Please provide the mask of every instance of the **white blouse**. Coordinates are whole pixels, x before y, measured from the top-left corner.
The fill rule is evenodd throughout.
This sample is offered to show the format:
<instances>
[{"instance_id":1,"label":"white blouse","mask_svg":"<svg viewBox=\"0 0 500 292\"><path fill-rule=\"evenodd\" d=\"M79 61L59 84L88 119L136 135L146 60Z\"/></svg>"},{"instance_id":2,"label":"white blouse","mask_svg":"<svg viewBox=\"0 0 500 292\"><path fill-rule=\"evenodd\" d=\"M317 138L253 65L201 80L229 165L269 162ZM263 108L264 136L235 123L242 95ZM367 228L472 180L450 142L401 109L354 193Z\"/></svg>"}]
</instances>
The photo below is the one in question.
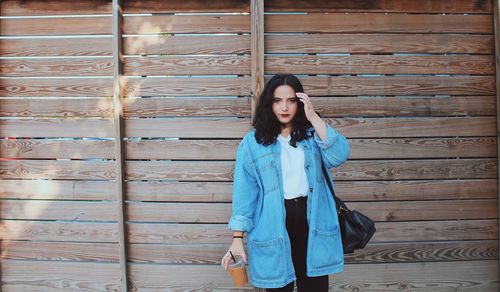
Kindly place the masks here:
<instances>
[{"instance_id":1,"label":"white blouse","mask_svg":"<svg viewBox=\"0 0 500 292\"><path fill-rule=\"evenodd\" d=\"M281 164L283 179L284 195L285 199L291 199L303 196L307 196L308 192L308 184L307 175L304 166L305 160L304 155L304 151L301 146L297 143L297 148L295 148L289 144L291 136L284 137L278 134L277 140L281 143Z\"/></svg>"}]
</instances>

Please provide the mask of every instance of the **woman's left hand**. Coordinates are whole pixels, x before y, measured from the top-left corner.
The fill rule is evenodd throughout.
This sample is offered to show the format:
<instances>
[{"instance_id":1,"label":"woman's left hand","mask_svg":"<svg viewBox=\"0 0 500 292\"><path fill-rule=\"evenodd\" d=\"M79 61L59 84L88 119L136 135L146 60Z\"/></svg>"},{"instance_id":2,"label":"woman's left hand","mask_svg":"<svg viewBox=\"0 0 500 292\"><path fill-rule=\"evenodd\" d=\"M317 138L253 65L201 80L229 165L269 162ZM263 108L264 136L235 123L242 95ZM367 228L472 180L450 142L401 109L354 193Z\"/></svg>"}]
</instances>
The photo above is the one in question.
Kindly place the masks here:
<instances>
[{"instance_id":1,"label":"woman's left hand","mask_svg":"<svg viewBox=\"0 0 500 292\"><path fill-rule=\"evenodd\" d=\"M309 121L312 121L313 118L317 117L317 115L314 109L310 99L308 95L304 93L298 92L297 91L296 95L304 105L304 109L306 117Z\"/></svg>"}]
</instances>

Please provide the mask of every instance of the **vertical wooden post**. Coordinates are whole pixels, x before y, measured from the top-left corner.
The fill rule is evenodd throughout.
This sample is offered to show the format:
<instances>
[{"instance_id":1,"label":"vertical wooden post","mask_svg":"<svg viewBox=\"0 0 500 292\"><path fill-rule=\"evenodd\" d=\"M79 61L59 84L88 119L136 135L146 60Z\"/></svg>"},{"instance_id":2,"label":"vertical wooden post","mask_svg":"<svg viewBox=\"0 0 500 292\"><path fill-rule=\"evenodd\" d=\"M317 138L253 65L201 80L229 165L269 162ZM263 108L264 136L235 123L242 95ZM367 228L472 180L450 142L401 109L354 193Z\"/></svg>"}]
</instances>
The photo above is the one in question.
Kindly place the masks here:
<instances>
[{"instance_id":1,"label":"vertical wooden post","mask_svg":"<svg viewBox=\"0 0 500 292\"><path fill-rule=\"evenodd\" d=\"M264 0L251 0L251 88L252 92L251 103L251 116L253 121L257 100L264 86Z\"/></svg>"},{"instance_id":2,"label":"vertical wooden post","mask_svg":"<svg viewBox=\"0 0 500 292\"><path fill-rule=\"evenodd\" d=\"M493 0L494 16L494 21L495 47L495 52L496 74L496 96L497 118L497 162L497 186L498 204L497 208L499 214L500 212L500 176L499 178L500 170L500 130L499 132L500 126L500 26L499 12L500 10L500 4L499 0ZM499 244L498 249L500 252L500 215L499 218L499 236L498 240ZM499 270L498 279L500 279L500 268ZM499 258L499 266L500 264L500 256Z\"/></svg>"},{"instance_id":3,"label":"vertical wooden post","mask_svg":"<svg viewBox=\"0 0 500 292\"><path fill-rule=\"evenodd\" d=\"M251 118L253 122L258 99L264 87L264 0L251 0L251 73L251 89L252 93L251 100ZM264 292L265 289L256 288L253 290L260 292Z\"/></svg>"},{"instance_id":4,"label":"vertical wooden post","mask_svg":"<svg viewBox=\"0 0 500 292\"><path fill-rule=\"evenodd\" d=\"M116 178L117 188L118 224L118 237L121 287L121 291L124 292L128 291L127 247L125 219L126 213L124 202L124 192L125 188L124 173L124 157L123 136L123 112L121 100L122 55L122 12L120 0L113 0L112 5L113 15L112 19L113 43L113 57L114 67L113 71L114 113L115 139Z\"/></svg>"}]
</instances>

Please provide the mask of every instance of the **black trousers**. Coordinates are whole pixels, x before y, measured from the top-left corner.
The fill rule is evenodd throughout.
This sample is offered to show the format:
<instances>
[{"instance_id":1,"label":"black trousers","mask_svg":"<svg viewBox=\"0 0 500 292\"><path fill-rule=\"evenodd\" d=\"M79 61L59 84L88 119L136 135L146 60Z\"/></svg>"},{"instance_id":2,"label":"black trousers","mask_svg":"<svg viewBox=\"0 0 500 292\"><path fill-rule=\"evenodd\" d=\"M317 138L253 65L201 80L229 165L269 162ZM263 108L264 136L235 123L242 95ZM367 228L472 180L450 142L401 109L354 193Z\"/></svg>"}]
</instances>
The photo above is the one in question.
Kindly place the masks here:
<instances>
[{"instance_id":1,"label":"black trousers","mask_svg":"<svg viewBox=\"0 0 500 292\"><path fill-rule=\"evenodd\" d=\"M302 197L297 199L285 200L286 218L286 227L291 243L291 247L292 259L297 279L297 284L298 292L327 292L329 284L328 279L328 275L317 277L308 277L306 274L306 263L308 234L307 211L307 197ZM294 280L291 283L281 288L266 289L266 291L294 291Z\"/></svg>"}]
</instances>

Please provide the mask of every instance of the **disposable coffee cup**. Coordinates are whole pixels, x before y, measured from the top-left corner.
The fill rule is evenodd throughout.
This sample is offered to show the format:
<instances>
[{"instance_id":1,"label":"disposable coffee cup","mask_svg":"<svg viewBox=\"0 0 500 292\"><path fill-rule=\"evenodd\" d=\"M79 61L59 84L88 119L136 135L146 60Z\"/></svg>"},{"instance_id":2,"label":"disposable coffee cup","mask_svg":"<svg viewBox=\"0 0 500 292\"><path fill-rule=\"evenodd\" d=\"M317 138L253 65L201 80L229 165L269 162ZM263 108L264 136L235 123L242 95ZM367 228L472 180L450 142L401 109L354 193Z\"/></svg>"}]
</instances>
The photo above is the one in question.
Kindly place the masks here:
<instances>
[{"instance_id":1,"label":"disposable coffee cup","mask_svg":"<svg viewBox=\"0 0 500 292\"><path fill-rule=\"evenodd\" d=\"M228 266L228 271L232 278L235 285L236 286L243 286L248 283L248 280L245 266L245 262L244 262L242 257L240 256L235 256L236 261L235 263L231 257L230 263Z\"/></svg>"}]
</instances>

